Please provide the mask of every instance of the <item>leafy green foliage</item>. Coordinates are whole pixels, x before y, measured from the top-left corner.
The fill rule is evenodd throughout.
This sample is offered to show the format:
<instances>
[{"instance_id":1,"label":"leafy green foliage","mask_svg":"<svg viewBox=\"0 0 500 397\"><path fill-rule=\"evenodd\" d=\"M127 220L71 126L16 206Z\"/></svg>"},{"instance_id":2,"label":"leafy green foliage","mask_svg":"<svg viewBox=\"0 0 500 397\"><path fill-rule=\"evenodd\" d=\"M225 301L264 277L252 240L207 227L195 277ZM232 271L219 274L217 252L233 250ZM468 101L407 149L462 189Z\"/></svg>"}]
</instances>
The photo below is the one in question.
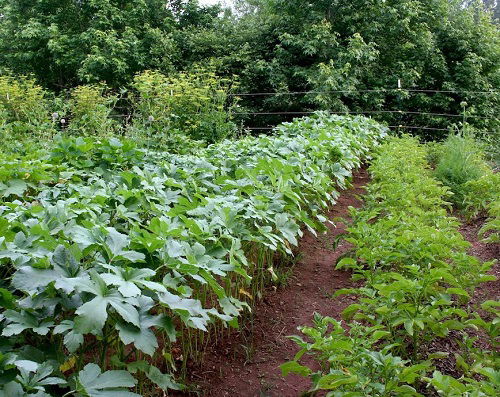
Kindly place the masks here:
<instances>
[{"instance_id":1,"label":"leafy green foliage","mask_svg":"<svg viewBox=\"0 0 500 397\"><path fill-rule=\"evenodd\" d=\"M473 377L469 377L460 379L456 379L448 375L444 375L439 371L434 371L431 378L425 378L434 388L439 394L454 397L469 395L473 395L494 396L500 391L498 385L498 371L496 371L491 368L479 368L476 374L483 376L488 381L479 381Z\"/></svg>"},{"instance_id":2,"label":"leafy green foliage","mask_svg":"<svg viewBox=\"0 0 500 397\"><path fill-rule=\"evenodd\" d=\"M225 33L218 35L208 28L193 34L189 54L194 61L200 61L207 53L199 51L202 44L209 48L209 54L223 61L224 69L239 75L243 92L280 92L284 95L244 97L241 105L264 112L303 111L317 108L339 112L347 110L354 112L381 111L372 116L393 125L403 125L447 129L452 126L478 131L485 131L482 136L498 143L498 111L500 96L498 92L500 55L498 24L494 24L490 16L478 2L464 6L462 0L418 0L372 1L360 0L314 1L305 6L301 0L254 0L246 2L254 6L235 24L221 22L219 29ZM273 115L249 116L252 125L265 125L274 123L287 116ZM426 138L443 138L448 132L423 129L409 131ZM459 92L406 92L404 88L451 91ZM428 113L466 115L465 119L432 114ZM314 91L309 95L287 95L288 92L303 92ZM400 78L403 90L397 91Z\"/></svg>"},{"instance_id":3,"label":"leafy green foliage","mask_svg":"<svg viewBox=\"0 0 500 397\"><path fill-rule=\"evenodd\" d=\"M229 80L218 78L210 68L198 68L194 71L189 73L181 73L175 76L168 77L158 72L147 71L135 77L133 86L137 93L135 109L138 113L134 123L134 128L154 137L166 139L181 131L193 140L199 140L209 143L217 142L234 134L237 126L231 121L234 105L228 96L230 87ZM185 142L179 139L178 146L186 146Z\"/></svg>"},{"instance_id":4,"label":"leafy green foliage","mask_svg":"<svg viewBox=\"0 0 500 397\"><path fill-rule=\"evenodd\" d=\"M109 117L113 106L118 98L111 96L105 94L105 87L94 85L77 86L72 90L70 99L68 104L71 120L69 124L69 132L76 135L106 135L112 133L115 124Z\"/></svg>"},{"instance_id":5,"label":"leafy green foliage","mask_svg":"<svg viewBox=\"0 0 500 397\"><path fill-rule=\"evenodd\" d=\"M177 18L183 14L189 6L177 1L177 9L165 6L165 2L160 0L101 0L85 1L63 0L37 0L33 2L2 0L0 4L0 11L3 16L0 31L1 64L21 73L34 73L40 81L53 88L67 87L84 83L97 83L103 81L114 87L129 81L136 72L149 68L160 68L167 72L173 70L173 64L179 61L180 53L179 47L173 36L181 22ZM208 10L194 8L187 14L216 15Z\"/></svg>"},{"instance_id":6,"label":"leafy green foliage","mask_svg":"<svg viewBox=\"0 0 500 397\"><path fill-rule=\"evenodd\" d=\"M36 84L32 78L22 76L18 77L4 75L0 77L0 135L6 142L10 139L16 139L30 134L43 135L50 131L51 127L49 116L50 108L46 93L42 87Z\"/></svg>"},{"instance_id":7,"label":"leafy green foliage","mask_svg":"<svg viewBox=\"0 0 500 397\"><path fill-rule=\"evenodd\" d=\"M283 376L293 373L304 376L311 376L312 386L308 391L312 396L314 392L321 390L331 390L331 393L340 392L348 395L359 396L367 395L388 396L394 395L417 396L421 395L411 385L424 374L430 363L426 362L415 365L409 365L409 361L404 360L390 353L391 345L379 350L379 343L388 337L389 333L380 326L368 327L356 323L347 331L343 328L342 323L331 318L321 316L315 312L313 327L301 327L300 330L311 342L304 341L301 337L295 336L290 338L302 349L295 355L295 359L281 366ZM313 354L320 363L322 370L313 373L311 369L298 363L299 359L306 353Z\"/></svg>"},{"instance_id":8,"label":"leafy green foliage","mask_svg":"<svg viewBox=\"0 0 500 397\"><path fill-rule=\"evenodd\" d=\"M197 335L217 325L237 326L239 317L262 288L263 281L273 278L268 270L274 251L288 257L305 227L315 232L324 229L322 211L337 200L338 189L346 187L353 168L358 167L386 135L386 128L368 119L338 117L321 113L279 127L274 135L223 141L200 150L195 156L140 149L127 139L85 137L57 138L49 149L39 150L36 154L6 153L0 169L2 196L0 207L0 261L5 280L0 291L4 306L0 326L7 353L19 360L27 347L37 347L37 363L51 362L55 373L81 396L131 395L134 381L122 371L141 372L135 392L141 391L145 379L165 389L182 387L173 381L173 360L160 369L154 366L173 344L183 346L186 359L196 356ZM12 367L14 378L19 371Z\"/></svg>"},{"instance_id":9,"label":"leafy green foliage","mask_svg":"<svg viewBox=\"0 0 500 397\"><path fill-rule=\"evenodd\" d=\"M98 365L90 363L85 366L83 370L79 372L78 377L76 381L77 385L76 391L78 396L91 397L110 397L115 396L136 397L140 395L126 390L132 387L136 384L136 381L128 371L118 370L114 370L101 373L101 370Z\"/></svg>"},{"instance_id":10,"label":"leafy green foliage","mask_svg":"<svg viewBox=\"0 0 500 397\"><path fill-rule=\"evenodd\" d=\"M301 327L301 331L313 342L306 342L302 338L292 337L301 348L294 360L281 366L285 374L291 371L311 378L313 385L310 392L318 390L332 390L331 395L335 393L351 393L355 395L420 395L423 380L443 393L480 389L487 396L496 396L498 383L495 379L496 356L485 348L472 353L472 344L465 331L468 327L481 328L490 336L492 349L496 345L498 314L494 309L495 301L484 307L492 311L494 319L488 322L465 307L477 285L496 278L487 274L493 263L483 263L465 253L470 246L457 231L459 223L446 213L448 190L433 178L426 162L427 150L412 137L393 138L379 148L369 170L374 180L368 185L364 208L351 210L354 224L347 229L345 239L353 245L353 250L337 262L337 268L353 269L353 278L366 281L363 287L337 291L334 295L355 294L359 301L347 307L342 314L348 322L348 332L335 320L315 315L315 327ZM433 378L425 377L433 367L432 361L447 356L440 353L429 353L428 346L438 338L455 338L451 335L464 335L466 358L456 354L457 369L465 375L460 380L435 372ZM321 371L315 372L298 362L307 352L321 363ZM483 371L489 375L479 381L474 378Z\"/></svg>"},{"instance_id":11,"label":"leafy green foliage","mask_svg":"<svg viewBox=\"0 0 500 397\"><path fill-rule=\"evenodd\" d=\"M484 241L490 243L500 243L500 202L497 195L497 199L490 204L488 208L488 213L490 218L481 229L479 232L479 234L485 237Z\"/></svg>"},{"instance_id":12,"label":"leafy green foliage","mask_svg":"<svg viewBox=\"0 0 500 397\"><path fill-rule=\"evenodd\" d=\"M500 174L492 170L489 164L485 162L483 149L471 137L450 136L445 143L441 146L438 166L436 170L436 175L440 180L451 188L455 194L453 198L455 204L462 208L468 217L475 217L482 213L487 213L489 219L479 231L479 236L487 236L484 241L490 243L498 243L500 227Z\"/></svg>"},{"instance_id":13,"label":"leafy green foliage","mask_svg":"<svg viewBox=\"0 0 500 397\"><path fill-rule=\"evenodd\" d=\"M467 192L466 183L477 180L488 173L489 170L483 159L483 153L473 138L466 136L450 135L444 143L439 160L435 170L435 176L444 184L450 188L453 193L451 199L455 205L461 208L464 204L465 196Z\"/></svg>"},{"instance_id":14,"label":"leafy green foliage","mask_svg":"<svg viewBox=\"0 0 500 397\"><path fill-rule=\"evenodd\" d=\"M58 91L84 84L104 82L112 88L130 87L136 74L149 70L156 70L169 77L215 59L217 75L230 79L237 75L241 91L247 93L279 92L284 94L245 96L241 104L251 112L266 113L257 115L243 114L237 119L251 126L275 125L294 116L273 113L319 110L362 112L371 111L373 116L392 125L419 126L423 129L410 131L428 138L443 138L450 127L478 131L493 144L498 141L499 73L500 47L498 27L480 2L457 0L405 0L389 1L359 0L313 1L305 7L301 0L256 0L238 1L239 15L218 8L200 5L197 0L173 0L166 3L160 0L101 0L85 1L63 0L39 0L33 1L1 0L0 5L0 66L19 74L33 74L45 87ZM406 92L405 88L445 91L441 92ZM310 91L315 94L297 95L288 93ZM397 91L399 79L404 90ZM450 117L445 114L465 117Z\"/></svg>"},{"instance_id":15,"label":"leafy green foliage","mask_svg":"<svg viewBox=\"0 0 500 397\"><path fill-rule=\"evenodd\" d=\"M466 213L470 216L475 216L479 213L488 209L491 204L498 200L500 196L500 174L497 172L488 171L478 179L469 181L463 186L465 193L464 203L466 208Z\"/></svg>"}]
</instances>

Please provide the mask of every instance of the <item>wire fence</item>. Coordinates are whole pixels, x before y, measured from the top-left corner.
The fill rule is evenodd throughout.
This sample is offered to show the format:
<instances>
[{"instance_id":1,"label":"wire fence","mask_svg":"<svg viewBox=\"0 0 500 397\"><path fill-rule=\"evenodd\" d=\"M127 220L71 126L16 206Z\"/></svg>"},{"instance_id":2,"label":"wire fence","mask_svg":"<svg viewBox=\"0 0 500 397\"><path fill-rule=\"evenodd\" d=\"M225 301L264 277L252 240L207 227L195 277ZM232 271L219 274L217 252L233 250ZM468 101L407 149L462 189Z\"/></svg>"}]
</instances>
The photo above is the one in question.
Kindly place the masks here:
<instances>
[{"instance_id":1,"label":"wire fence","mask_svg":"<svg viewBox=\"0 0 500 397\"><path fill-rule=\"evenodd\" d=\"M366 111L328 111L329 113L334 114L400 114L423 115L441 117L455 117L462 118L465 116L461 114L435 113L431 112L403 111L405 110L368 110ZM318 111L286 111L282 112L234 112L233 115L308 115L316 113ZM494 117L490 117L478 115L467 115L466 118L491 119L500 120L500 119Z\"/></svg>"},{"instance_id":2,"label":"wire fence","mask_svg":"<svg viewBox=\"0 0 500 397\"><path fill-rule=\"evenodd\" d=\"M499 94L500 90L475 91L459 90L442 90L420 89L390 88L388 89L371 89L349 90L338 90L316 91L298 91L290 92L286 91L280 92L267 92L245 93L229 93L228 96L261 96L284 95L312 95L348 93L400 93L404 92L413 93L433 93L454 94L477 95L482 95Z\"/></svg>"},{"instance_id":3,"label":"wire fence","mask_svg":"<svg viewBox=\"0 0 500 397\"><path fill-rule=\"evenodd\" d=\"M420 115L436 117L445 117L462 118L471 119L469 118L488 120L495 120L500 121L500 119L496 117L492 117L470 114L465 116L461 114L436 113L432 112L405 111L403 110L377 110L355 111L334 111L322 110L331 114L345 114L354 115L377 114L397 114ZM243 116L247 115L252 116L277 115L300 116L305 116L314 114L321 110L317 110L315 111L286 111L276 112L272 111L268 112L232 112L232 116ZM123 114L111 114L110 117L119 118L132 118L134 114L128 113ZM200 113L182 113L185 115L195 115Z\"/></svg>"},{"instance_id":4,"label":"wire fence","mask_svg":"<svg viewBox=\"0 0 500 397\"><path fill-rule=\"evenodd\" d=\"M416 126L396 125L390 125L386 127L391 129L395 129L403 131L404 130L415 130L436 131L443 131L450 132L451 128L440 128L428 127ZM268 126L270 127L248 127L249 130L265 130L270 131L275 129L277 127ZM491 134L497 133L494 131L472 130L468 132L474 133Z\"/></svg>"},{"instance_id":5,"label":"wire fence","mask_svg":"<svg viewBox=\"0 0 500 397\"><path fill-rule=\"evenodd\" d=\"M409 94L438 94L470 96L473 95L487 95L497 97L500 101L500 90L454 90L450 89L446 90L430 89L406 88L377 88L373 89L345 90L308 91L256 92L245 92L227 93L228 97L252 97L275 96L324 95L364 93ZM331 114L364 115L370 116L385 115L395 115L434 118L449 118L450 120L465 121L473 119L487 121L492 120L496 122L500 121L499 117L474 114L461 114L441 112L424 111L391 109L387 110L375 109L353 111L349 110L327 111ZM308 110L306 111L238 111L230 113L234 116L284 116L284 118L296 117L311 115L318 111ZM391 125L387 126L393 129L410 130L439 131L449 131L453 124L451 121L449 128L445 128L429 126L406 125L408 121L401 120L405 124ZM120 119L127 124L136 115L127 112L130 108L126 107L117 107L116 110L123 110L128 113L113 114L109 116ZM244 129L255 130L271 130L275 128L275 125L261 126L245 126ZM179 95L187 96L196 95L188 93L179 93ZM183 115L195 115L200 113L183 113ZM492 131L479 131L483 133L495 133ZM400 121L392 119L392 123ZM173 90L170 95L174 95Z\"/></svg>"}]
</instances>

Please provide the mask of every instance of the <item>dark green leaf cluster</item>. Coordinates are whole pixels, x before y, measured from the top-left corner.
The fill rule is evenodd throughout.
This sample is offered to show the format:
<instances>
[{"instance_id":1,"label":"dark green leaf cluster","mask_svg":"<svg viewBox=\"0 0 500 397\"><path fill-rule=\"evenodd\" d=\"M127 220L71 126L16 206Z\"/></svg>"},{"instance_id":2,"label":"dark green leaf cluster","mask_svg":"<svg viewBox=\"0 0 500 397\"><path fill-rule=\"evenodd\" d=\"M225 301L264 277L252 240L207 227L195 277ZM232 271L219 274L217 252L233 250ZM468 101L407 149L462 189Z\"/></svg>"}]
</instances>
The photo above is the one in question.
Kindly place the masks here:
<instances>
[{"instance_id":1,"label":"dark green leaf cluster","mask_svg":"<svg viewBox=\"0 0 500 397\"><path fill-rule=\"evenodd\" d=\"M478 2L464 7L461 0L361 0L311 1L306 4L300 0L254 0L257 10L242 16L241 21L216 41L211 41L211 49L233 73L239 75L244 92L279 92L283 95L244 98L242 104L258 111L301 111L321 108L332 111L375 111L374 117L395 126L400 125L448 129L453 125L461 129L467 125L474 131L485 130L490 131L491 142L498 141L498 120L500 76L500 41L499 28ZM409 131L426 138L440 138L446 136L448 132L423 129ZM193 38L193 57L197 57L196 50L212 38L211 31ZM284 116L248 116L252 125L275 122ZM458 92L407 92L403 89L420 89ZM303 92L314 91L310 95L287 95L288 92ZM435 113L461 115L466 118L442 116ZM397 91L399 79L403 90Z\"/></svg>"},{"instance_id":2,"label":"dark green leaf cluster","mask_svg":"<svg viewBox=\"0 0 500 397\"><path fill-rule=\"evenodd\" d=\"M114 87L130 82L135 73L148 69L158 69L170 73L182 64L182 46L184 28L193 29L211 26L219 11L219 7L200 7L196 1L130 0L51 0L21 1L1 0L0 5L1 22L0 29L0 65L21 74L33 73L46 86L56 89L87 83L105 82Z\"/></svg>"},{"instance_id":3,"label":"dark green leaf cluster","mask_svg":"<svg viewBox=\"0 0 500 397\"><path fill-rule=\"evenodd\" d=\"M447 0L317 0L306 3L301 0L246 0L236 16L217 7L203 7L195 0L99 0L87 1L65 0L0 0L0 67L2 71L11 70L16 74L33 74L42 85L56 92L83 84L104 82L114 89L131 86L134 75L147 70L156 70L168 76L180 71L191 71L195 65L215 61L217 75L232 79L235 75L241 83L240 90L246 93L282 93L278 95L246 96L242 102L244 108L262 115L242 114L239 120L249 126L273 126L294 116L274 112L307 112L321 109L336 112L371 112L379 120L398 126L428 127L411 131L427 138L445 137L449 128L468 128L495 142L499 131L500 44L498 26L479 1ZM430 91L409 92L404 89L421 89ZM403 90L397 90L400 79ZM313 91L309 95L295 93Z\"/></svg>"}]
</instances>

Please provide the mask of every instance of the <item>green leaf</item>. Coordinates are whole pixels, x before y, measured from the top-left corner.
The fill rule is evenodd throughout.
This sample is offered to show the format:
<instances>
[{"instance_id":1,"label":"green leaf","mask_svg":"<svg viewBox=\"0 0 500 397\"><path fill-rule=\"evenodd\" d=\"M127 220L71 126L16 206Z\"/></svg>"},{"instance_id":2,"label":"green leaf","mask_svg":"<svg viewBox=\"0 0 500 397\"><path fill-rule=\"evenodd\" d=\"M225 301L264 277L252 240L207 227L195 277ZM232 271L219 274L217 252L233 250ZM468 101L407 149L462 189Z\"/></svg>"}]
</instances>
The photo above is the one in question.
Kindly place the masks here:
<instances>
[{"instance_id":1,"label":"green leaf","mask_svg":"<svg viewBox=\"0 0 500 397\"><path fill-rule=\"evenodd\" d=\"M41 363L43 364L38 365L35 371L30 370L26 370L25 368L20 367L20 373L17 378L17 379L25 388L32 389L44 390L44 386L49 385L64 385L67 383L64 379L57 377L50 377L53 371L53 367L47 362Z\"/></svg>"},{"instance_id":2,"label":"green leaf","mask_svg":"<svg viewBox=\"0 0 500 397\"><path fill-rule=\"evenodd\" d=\"M145 258L144 254L134 251L126 251L123 249L130 244L130 240L128 236L124 234L120 233L115 229L111 227L106 228L108 235L106 238L105 244L110 254L110 259L126 259L132 262L142 262Z\"/></svg>"},{"instance_id":3,"label":"green leaf","mask_svg":"<svg viewBox=\"0 0 500 397\"><path fill-rule=\"evenodd\" d=\"M172 258L176 258L186 254L183 245L180 243L172 239L171 239L169 240L168 240L165 247L166 247L167 254Z\"/></svg>"},{"instance_id":4,"label":"green leaf","mask_svg":"<svg viewBox=\"0 0 500 397\"><path fill-rule=\"evenodd\" d=\"M296 237L300 230L299 226L292 220L290 220L287 214L282 213L276 215L275 219L276 227L289 242L297 247L298 243Z\"/></svg>"},{"instance_id":5,"label":"green leaf","mask_svg":"<svg viewBox=\"0 0 500 397\"><path fill-rule=\"evenodd\" d=\"M0 288L0 307L7 309L13 309L15 306L15 302L16 300L11 292L3 288Z\"/></svg>"},{"instance_id":6,"label":"green leaf","mask_svg":"<svg viewBox=\"0 0 500 397\"><path fill-rule=\"evenodd\" d=\"M84 396L93 397L140 397L140 395L128 391L127 389L135 386L137 382L128 371L120 370L113 370L102 373L100 368L96 364L90 363L85 366L83 370L78 373L77 382L77 387L76 391Z\"/></svg>"},{"instance_id":7,"label":"green leaf","mask_svg":"<svg viewBox=\"0 0 500 397\"><path fill-rule=\"evenodd\" d=\"M333 390L337 389L341 386L349 384L354 384L358 382L358 378L356 375L336 374L327 374L320 378L315 386L314 390Z\"/></svg>"},{"instance_id":8,"label":"green leaf","mask_svg":"<svg viewBox=\"0 0 500 397\"><path fill-rule=\"evenodd\" d=\"M141 294L141 290L138 286L153 290L159 292L167 292L166 288L162 285L158 283L152 282L147 279L155 276L156 272L150 269L142 269L118 267L109 265L103 265L114 273L101 274L101 277L107 285L116 285L121 294L125 297L139 296Z\"/></svg>"},{"instance_id":9,"label":"green leaf","mask_svg":"<svg viewBox=\"0 0 500 397\"><path fill-rule=\"evenodd\" d=\"M178 313L187 325L206 331L206 325L209 319L207 312L208 311L202 308L200 300L182 298L169 292L166 292L158 295L160 302L164 304L172 310Z\"/></svg>"},{"instance_id":10,"label":"green leaf","mask_svg":"<svg viewBox=\"0 0 500 397\"><path fill-rule=\"evenodd\" d=\"M100 243L101 240L98 235L97 231L92 231L81 226L75 225L65 232L70 236L73 241L78 244L79 247L82 251L88 247L96 244Z\"/></svg>"},{"instance_id":11,"label":"green leaf","mask_svg":"<svg viewBox=\"0 0 500 397\"><path fill-rule=\"evenodd\" d=\"M39 365L38 363L30 360L17 360L13 363L20 369L23 369L28 372L36 372L37 368L38 370Z\"/></svg>"},{"instance_id":12,"label":"green leaf","mask_svg":"<svg viewBox=\"0 0 500 397\"><path fill-rule=\"evenodd\" d=\"M408 321L404 321L404 326L406 330L410 336L413 336L413 332L414 332L413 328L414 322L413 320L406 320Z\"/></svg>"},{"instance_id":13,"label":"green leaf","mask_svg":"<svg viewBox=\"0 0 500 397\"><path fill-rule=\"evenodd\" d=\"M7 197L11 195L22 197L28 186L27 185L23 180L18 179L14 179L7 182L7 187L3 189L0 188L3 197Z\"/></svg>"},{"instance_id":14,"label":"green leaf","mask_svg":"<svg viewBox=\"0 0 500 397\"><path fill-rule=\"evenodd\" d=\"M148 313L154 304L153 299L142 296L138 298L139 306L139 327L128 323L121 322L116 324L116 327L119 332L120 338L125 345L133 343L136 348L153 357L153 355L158 346L157 338L150 328L155 327L161 327L163 323L161 315L153 316Z\"/></svg>"},{"instance_id":15,"label":"green leaf","mask_svg":"<svg viewBox=\"0 0 500 397\"><path fill-rule=\"evenodd\" d=\"M471 297L470 296L467 291L463 290L465 289L457 288L447 288L446 293L451 294L463 296L467 297Z\"/></svg>"},{"instance_id":16,"label":"green leaf","mask_svg":"<svg viewBox=\"0 0 500 397\"><path fill-rule=\"evenodd\" d=\"M347 308L343 310L342 315L343 318L350 318L357 312L363 308L364 307L360 304L352 304L347 307Z\"/></svg>"},{"instance_id":17,"label":"green leaf","mask_svg":"<svg viewBox=\"0 0 500 397\"><path fill-rule=\"evenodd\" d=\"M391 333L387 331L380 330L376 330L372 335L370 339L373 342L377 341L380 339L390 335Z\"/></svg>"},{"instance_id":18,"label":"green leaf","mask_svg":"<svg viewBox=\"0 0 500 397\"><path fill-rule=\"evenodd\" d=\"M161 389L165 391L172 390L183 390L184 386L174 381L173 376L169 374L164 374L156 367L150 364L149 369L145 374L148 378Z\"/></svg>"},{"instance_id":19,"label":"green leaf","mask_svg":"<svg viewBox=\"0 0 500 397\"><path fill-rule=\"evenodd\" d=\"M21 333L26 329L30 329L34 332L42 336L47 334L52 326L53 326L53 322L49 320L40 320L32 314L26 311L19 312L12 310L7 310L3 313L9 324L3 329L2 336L10 336L17 335Z\"/></svg>"},{"instance_id":20,"label":"green leaf","mask_svg":"<svg viewBox=\"0 0 500 397\"><path fill-rule=\"evenodd\" d=\"M24 266L18 269L13 277L12 284L15 288L26 292L32 295L42 288L55 281L55 287L62 290L68 294L74 291L76 284L88 280L90 276L78 264L71 253L64 246L59 245L54 252L52 260L55 269L37 269L30 266Z\"/></svg>"},{"instance_id":21,"label":"green leaf","mask_svg":"<svg viewBox=\"0 0 500 397\"><path fill-rule=\"evenodd\" d=\"M349 257L345 257L338 261L338 262L335 268L338 269L349 268L354 267L357 265L357 261L354 259Z\"/></svg>"},{"instance_id":22,"label":"green leaf","mask_svg":"<svg viewBox=\"0 0 500 397\"><path fill-rule=\"evenodd\" d=\"M290 361L281 365L280 365L282 376L285 377L292 373L307 377L308 376L312 373L311 369L302 365L295 361Z\"/></svg>"},{"instance_id":23,"label":"green leaf","mask_svg":"<svg viewBox=\"0 0 500 397\"><path fill-rule=\"evenodd\" d=\"M0 397L26 397L27 394L24 391L21 385L14 381L12 381L4 385L3 389L4 390L0 389ZM46 396L41 396L44 397Z\"/></svg>"},{"instance_id":24,"label":"green leaf","mask_svg":"<svg viewBox=\"0 0 500 397\"><path fill-rule=\"evenodd\" d=\"M123 319L139 327L139 314L134 306L130 302L129 298L124 297L115 290L108 290L105 285L104 281L95 273L92 281L81 282L76 286L80 290L94 294L95 298L85 303L75 311L78 316L75 320L75 330L79 333L85 334L90 332L97 333L101 331L108 317L107 309L108 305L112 306Z\"/></svg>"},{"instance_id":25,"label":"green leaf","mask_svg":"<svg viewBox=\"0 0 500 397\"><path fill-rule=\"evenodd\" d=\"M449 356L449 353L447 352L436 352L428 355L427 358L431 360L432 359L440 359L445 358Z\"/></svg>"},{"instance_id":26,"label":"green leaf","mask_svg":"<svg viewBox=\"0 0 500 397\"><path fill-rule=\"evenodd\" d=\"M84 338L82 334L74 330L75 325L74 321L68 320L64 320L54 328L54 334L66 333L63 340L64 344L69 351L71 353L75 352L84 342Z\"/></svg>"}]
</instances>

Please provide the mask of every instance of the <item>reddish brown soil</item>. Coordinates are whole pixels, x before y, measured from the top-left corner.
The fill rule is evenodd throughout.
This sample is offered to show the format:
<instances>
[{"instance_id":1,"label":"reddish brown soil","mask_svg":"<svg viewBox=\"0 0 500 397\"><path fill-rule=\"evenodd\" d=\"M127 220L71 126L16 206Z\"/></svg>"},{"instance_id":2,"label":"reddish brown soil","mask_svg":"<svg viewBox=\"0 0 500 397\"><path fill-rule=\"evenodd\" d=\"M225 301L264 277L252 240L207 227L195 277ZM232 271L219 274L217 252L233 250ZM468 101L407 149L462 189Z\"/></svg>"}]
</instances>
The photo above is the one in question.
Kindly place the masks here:
<instances>
[{"instance_id":1,"label":"reddish brown soil","mask_svg":"<svg viewBox=\"0 0 500 397\"><path fill-rule=\"evenodd\" d=\"M299 334L298 326L312 324L313 311L339 319L343 310L357 298L349 296L343 296L332 299L332 294L338 289L357 286L351 279L351 273L334 270L333 266L337 259L350 248L344 241L334 250L332 244L336 236L344 232L346 225L340 221L334 225L328 225L328 233L316 237L307 232L301 240L298 250L301 256L285 287L268 290L263 300L256 305L253 316L241 329L232 333L207 349L203 364L198 368L190 368L190 380L199 386L194 392L181 394L213 397L233 396L244 397L297 397L310 386L309 379L293 375L282 378L279 366L292 358L298 350L296 344L288 339L288 335ZM471 244L469 253L484 261L500 258L500 244L484 244L477 235L486 218L479 218L472 221L462 220L460 231ZM363 187L369 180L368 172L361 170L354 176L353 187L343 193L328 215L331 220L339 218L349 219L348 210L349 206L359 207L362 203L359 197L363 192ZM443 373L460 376L456 369L453 353L461 350L456 340L460 336L452 334L447 338L438 338L426 348L430 351L446 351L450 353L449 359L440 360L438 367ZM500 283L493 281L481 285L474 294L471 304L476 311L480 303L489 299L496 300L500 299ZM489 272L500 279L500 264L496 263ZM314 368L316 363L304 357L301 362ZM483 345L484 336L479 333L470 336L479 336L478 344ZM434 394L427 390L428 395Z\"/></svg>"},{"instance_id":2,"label":"reddish brown soil","mask_svg":"<svg viewBox=\"0 0 500 397\"><path fill-rule=\"evenodd\" d=\"M297 326L311 324L314 311L339 319L343 309L353 302L354 298L343 296L334 299L330 298L335 290L355 286L348 272L334 270L334 263L349 247L343 242L333 251L332 244L336 236L343 232L346 226L339 222L335 225L328 225L328 232L317 237L307 232L301 240L299 248L301 255L287 286L268 291L265 297L254 309L254 315L250 325L208 349L201 369L191 369L191 379L200 386L198 395L220 397L227 396L250 397L276 396L285 397L297 396L310 386L308 379L293 375L283 378L279 368L281 364L291 359L298 350L297 345L288 339L288 335L298 334ZM368 181L368 173L362 169L354 175L352 188L342 193L337 203L328 214L329 219L347 218L349 206L359 207L361 202L357 195L363 194L363 187Z\"/></svg>"},{"instance_id":3,"label":"reddish brown soil","mask_svg":"<svg viewBox=\"0 0 500 397\"><path fill-rule=\"evenodd\" d=\"M497 261L493 266L489 273L500 279L500 264L497 260L500 260L500 244L484 243L481 237L478 236L478 232L487 220L487 217L479 217L471 221L462 220L462 225L459 230L467 241L469 241L472 245L469 251L469 254L475 256L484 262L496 259ZM490 281L492 282L483 283L475 292L473 299L474 302L483 302L488 299L495 300L500 299L500 283L497 281Z\"/></svg>"}]
</instances>

